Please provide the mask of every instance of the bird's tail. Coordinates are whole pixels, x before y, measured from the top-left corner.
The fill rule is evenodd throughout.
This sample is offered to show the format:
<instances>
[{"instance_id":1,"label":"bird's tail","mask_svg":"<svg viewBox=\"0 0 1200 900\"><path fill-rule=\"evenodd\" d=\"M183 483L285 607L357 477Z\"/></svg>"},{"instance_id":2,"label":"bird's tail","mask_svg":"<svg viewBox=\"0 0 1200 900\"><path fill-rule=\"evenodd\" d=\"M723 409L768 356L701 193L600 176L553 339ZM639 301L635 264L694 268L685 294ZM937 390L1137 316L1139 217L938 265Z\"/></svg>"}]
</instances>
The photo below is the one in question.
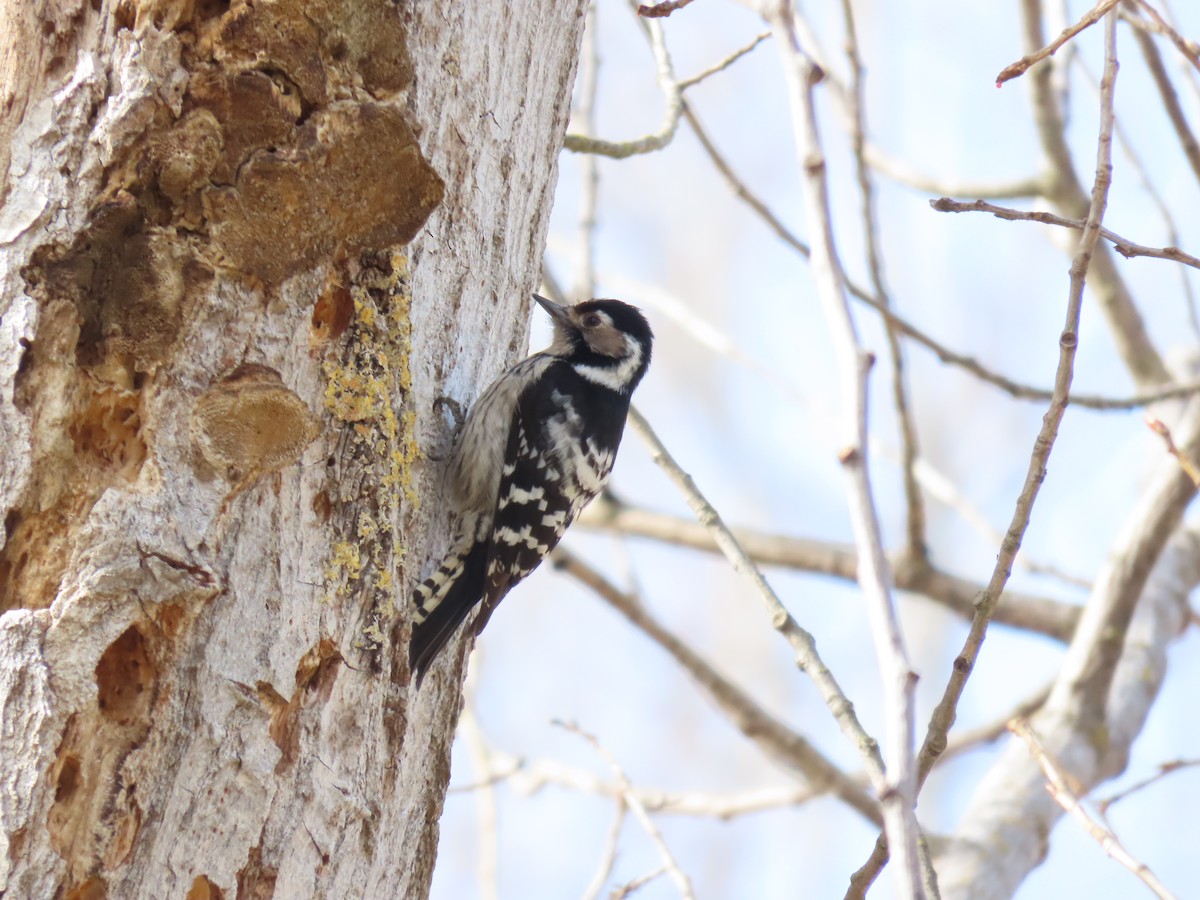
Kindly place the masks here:
<instances>
[{"instance_id":1,"label":"bird's tail","mask_svg":"<svg viewBox=\"0 0 1200 900\"><path fill-rule=\"evenodd\" d=\"M471 610L479 601L484 591L488 543L470 535L459 542L430 577L414 590L413 598L416 608L414 627L410 647L410 666L418 687L430 665Z\"/></svg>"}]
</instances>

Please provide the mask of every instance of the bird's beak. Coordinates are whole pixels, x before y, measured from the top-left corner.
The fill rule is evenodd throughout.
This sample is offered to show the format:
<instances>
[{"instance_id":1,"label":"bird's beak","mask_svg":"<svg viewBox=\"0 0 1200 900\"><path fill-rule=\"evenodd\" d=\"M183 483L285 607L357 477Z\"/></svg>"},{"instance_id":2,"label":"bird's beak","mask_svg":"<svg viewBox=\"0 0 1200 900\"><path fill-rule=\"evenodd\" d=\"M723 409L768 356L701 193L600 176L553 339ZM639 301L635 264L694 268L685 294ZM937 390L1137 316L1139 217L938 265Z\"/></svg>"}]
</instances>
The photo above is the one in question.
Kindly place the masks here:
<instances>
[{"instance_id":1,"label":"bird's beak","mask_svg":"<svg viewBox=\"0 0 1200 900\"><path fill-rule=\"evenodd\" d=\"M547 312L554 321L566 325L571 325L572 323L568 313L568 308L552 301L535 293L532 295L534 300Z\"/></svg>"}]
</instances>

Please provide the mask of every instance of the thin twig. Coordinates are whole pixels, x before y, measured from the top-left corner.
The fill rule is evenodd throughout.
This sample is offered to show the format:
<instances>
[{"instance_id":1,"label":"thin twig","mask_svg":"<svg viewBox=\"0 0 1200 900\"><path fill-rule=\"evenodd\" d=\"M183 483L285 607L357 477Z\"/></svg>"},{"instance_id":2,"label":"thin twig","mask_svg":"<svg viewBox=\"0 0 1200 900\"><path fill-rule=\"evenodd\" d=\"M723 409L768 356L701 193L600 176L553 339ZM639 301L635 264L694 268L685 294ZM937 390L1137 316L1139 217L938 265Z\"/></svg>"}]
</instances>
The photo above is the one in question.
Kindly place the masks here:
<instances>
[{"instance_id":1,"label":"thin twig","mask_svg":"<svg viewBox=\"0 0 1200 900\"><path fill-rule=\"evenodd\" d=\"M1046 167L1046 198L1059 213L1071 218L1085 219L1091 204L1091 197L1075 169L1075 160L1068 143L1065 113L1067 97L1058 88L1066 89L1068 80L1056 78L1057 66L1038 66L1030 71L1026 82L1030 90L1034 120ZM1106 245L1096 249L1089 272L1089 288L1105 318L1118 353L1140 390L1154 389L1172 380L1170 372L1150 337L1132 294ZM1045 43L1042 21L1044 6L1043 0L1018 0L1025 50L1030 53Z\"/></svg>"},{"instance_id":2,"label":"thin twig","mask_svg":"<svg viewBox=\"0 0 1200 900\"><path fill-rule=\"evenodd\" d=\"M600 863L593 877L581 896L581 900L596 900L601 894L612 872L618 852L620 835L624 825L628 808L623 794L617 797L616 812L606 840Z\"/></svg>"},{"instance_id":3,"label":"thin twig","mask_svg":"<svg viewBox=\"0 0 1200 900\"><path fill-rule=\"evenodd\" d=\"M747 579L767 608L773 628L786 639L794 654L797 666L812 679L842 730L860 752L875 790L881 794L887 787L883 764L876 741L867 733L857 718L853 706L817 652L813 636L801 627L786 609L760 571L715 510L698 489L689 475L676 463L642 415L634 408L630 411L629 426L646 444L654 460L682 492L700 523L708 530L737 573Z\"/></svg>"},{"instance_id":4,"label":"thin twig","mask_svg":"<svg viewBox=\"0 0 1200 900\"><path fill-rule=\"evenodd\" d=\"M1114 804L1158 782L1171 774L1184 769L1200 766L1200 759L1179 759L1160 764L1157 772L1116 793L1104 798L1095 801L1099 814L1107 820L1108 809Z\"/></svg>"},{"instance_id":5,"label":"thin twig","mask_svg":"<svg viewBox=\"0 0 1200 900\"><path fill-rule=\"evenodd\" d=\"M1150 35L1136 28L1133 34L1157 88L1165 111L1175 130L1185 154L1197 178L1200 179L1200 145L1191 131L1156 44ZM1119 117L1114 124L1116 138L1148 196L1153 202L1163 220L1169 244L1176 247L1180 244L1179 230L1170 208L1154 183L1148 168L1142 161ZM1184 295L1193 331L1200 338L1200 317L1192 284L1186 270L1181 268L1178 272L1181 289ZM1082 72L1098 98L1100 85L1080 54L1073 54L1072 62ZM1121 19L1128 22L1130 18L1126 9L1122 8Z\"/></svg>"},{"instance_id":6,"label":"thin twig","mask_svg":"<svg viewBox=\"0 0 1200 900\"><path fill-rule=\"evenodd\" d=\"M922 486L929 496L955 512L987 542L997 545L1003 540L1003 534L964 494L953 480L921 458L917 461L916 472ZM1091 579L1072 574L1055 565L1038 559L1029 553L1020 553L1013 563L1029 572L1050 577L1076 588L1090 589L1092 585ZM997 614L993 621L1004 624L1003 607L1008 601L1006 594L997 610ZM973 605L966 615L973 615ZM898 577L897 586L902 586Z\"/></svg>"},{"instance_id":7,"label":"thin twig","mask_svg":"<svg viewBox=\"0 0 1200 900\"><path fill-rule=\"evenodd\" d=\"M750 44L739 49L714 65L692 77L679 81L678 86L680 90L684 91L708 78L725 70L742 57L756 49L763 41L771 37L770 31L759 34Z\"/></svg>"},{"instance_id":8,"label":"thin twig","mask_svg":"<svg viewBox=\"0 0 1200 900\"><path fill-rule=\"evenodd\" d=\"M584 511L577 526L628 535L640 536L713 553L722 553L710 530L695 521L630 505L607 492ZM793 537L740 527L731 529L744 550L758 565L772 565L825 574L848 581L856 581L858 564L856 547L849 544ZM920 594L968 619L974 614L974 601L985 586L950 574L927 564L914 564L901 553L893 557L896 589ZM1061 641L1069 640L1079 617L1079 607L1044 597L1006 590L998 607L995 622L1036 632Z\"/></svg>"},{"instance_id":9,"label":"thin twig","mask_svg":"<svg viewBox=\"0 0 1200 900\"><path fill-rule=\"evenodd\" d=\"M1197 492L1171 459L1158 460L1098 575L1077 634L1062 661L1046 705L1033 720L1044 745L1069 766L1073 777L1082 785L1081 796L1121 772L1128 762L1131 745L1142 732L1167 675L1169 647L1183 632L1190 594L1200 582L1200 530L1178 527L1187 503ZM985 885L991 897L1015 896L1032 871L1045 861L1046 839L1064 813L1061 807L1040 790L1045 776L1022 744L1010 741L978 785L956 828L957 841L939 856L939 872L957 896L971 895L973 885ZM1193 453L1200 445L1200 403L1192 401L1175 429ZM1112 677L1096 677L1108 668Z\"/></svg>"},{"instance_id":10,"label":"thin twig","mask_svg":"<svg viewBox=\"0 0 1200 900\"><path fill-rule=\"evenodd\" d=\"M737 176L731 166L712 141L706 130L699 121L690 103L684 103L683 115L685 120L693 130L711 161L733 190L736 196L752 209L777 236L807 259L810 255L811 251L807 244L794 235L760 198L752 192L742 179Z\"/></svg>"},{"instance_id":11,"label":"thin twig","mask_svg":"<svg viewBox=\"0 0 1200 900\"><path fill-rule=\"evenodd\" d=\"M1072 219L1041 211L1025 211L999 206L980 200L969 202L957 201L943 197L929 202L932 209L941 212L987 212L999 218L1012 221L1031 221L1079 230L1085 228L1086 220ZM1200 259L1175 247L1153 248L1134 243L1105 228L1100 228L1100 235L1114 244L1114 249L1126 258L1141 257L1159 258L1181 263L1190 267L1200 269Z\"/></svg>"},{"instance_id":12,"label":"thin twig","mask_svg":"<svg viewBox=\"0 0 1200 900\"><path fill-rule=\"evenodd\" d=\"M1044 706L1052 689L1052 683L1048 683L1031 696L1017 704L1012 710L988 723L972 728L955 731L950 738L946 749L940 758L940 763L985 744L993 743L1007 733L1009 724L1014 718L1031 716Z\"/></svg>"},{"instance_id":13,"label":"thin twig","mask_svg":"<svg viewBox=\"0 0 1200 900\"><path fill-rule=\"evenodd\" d=\"M832 793L877 827L883 825L877 802L862 789L861 780L846 775L807 740L761 707L753 696L734 685L649 613L636 597L620 590L595 569L560 545L552 557L554 564L590 588L670 655L696 682L734 726L767 755L789 769L801 773L809 785L810 793Z\"/></svg>"},{"instance_id":14,"label":"thin twig","mask_svg":"<svg viewBox=\"0 0 1200 900\"><path fill-rule=\"evenodd\" d=\"M664 119L657 132L627 142L614 142L579 134L567 134L564 139L564 148L573 152L594 154L619 159L660 150L669 144L677 130L683 107L682 93L674 74L661 23L652 19L644 23L648 29L656 65L657 79L666 101Z\"/></svg>"},{"instance_id":15,"label":"thin twig","mask_svg":"<svg viewBox=\"0 0 1200 900\"><path fill-rule=\"evenodd\" d=\"M843 284L832 231L824 155L816 123L813 92L823 74L801 49L795 29L792 2L782 2L768 10L766 17L776 36L776 45L781 53L791 106L797 149L805 182L804 211L812 248L810 268L833 341L844 408L842 461L852 526L859 551L859 579L882 681L885 728L886 789L880 792L886 832L896 862L896 884L899 897L923 900L936 890L936 879L918 847L919 827L915 816L916 768L914 757L914 696L917 677L909 662L890 587L891 572L883 552L881 533L869 478L866 415L867 376L874 358L861 347Z\"/></svg>"},{"instance_id":16,"label":"thin twig","mask_svg":"<svg viewBox=\"0 0 1200 900\"><path fill-rule=\"evenodd\" d=\"M971 356L954 350L938 341L871 297L859 296L860 300L878 311L909 337L935 354L942 362L959 367L1016 399L1038 402L1052 401L1055 395L1054 391L1021 383L988 369ZM1127 411L1169 399L1188 397L1200 391L1200 381L1173 383L1169 382L1128 397L1109 397L1087 394L1072 394L1070 400L1072 406L1099 412L1110 411Z\"/></svg>"},{"instance_id":17,"label":"thin twig","mask_svg":"<svg viewBox=\"0 0 1200 900\"><path fill-rule=\"evenodd\" d=\"M767 810L796 806L818 797L828 796L828 792L805 785L791 785L725 794L715 794L697 791L682 792L635 786L634 791L647 811L669 815L712 818L726 820ZM604 797L622 799L622 793L618 785L583 769L567 766L555 760L527 761L516 756L498 765L492 783L507 782L515 794L530 796L550 785ZM453 789L460 793L478 789L481 785L467 785ZM866 776L858 775L861 790L865 790Z\"/></svg>"},{"instance_id":18,"label":"thin twig","mask_svg":"<svg viewBox=\"0 0 1200 900\"><path fill-rule=\"evenodd\" d=\"M1065 325L1059 341L1060 353L1053 398L1034 446L1026 479L988 586L977 605L977 613L942 700L935 711L921 756L922 781L936 760L955 715L957 703L980 650L997 600L1009 577L1012 559L1018 551L1030 518L1032 508L1046 474L1046 464L1068 403L1073 372L1083 294L1088 268L1099 237L1111 179L1111 151L1113 123L1113 91L1116 75L1115 38L1115 16L1110 16L1106 23L1106 59L1102 87L1101 120L1092 204L1071 269L1071 278Z\"/></svg>"},{"instance_id":19,"label":"thin twig","mask_svg":"<svg viewBox=\"0 0 1200 900\"><path fill-rule=\"evenodd\" d=\"M662 0L662 2L651 4L645 4L637 6L637 15L647 18L661 18L670 16L673 12L689 5L694 0Z\"/></svg>"},{"instance_id":20,"label":"thin twig","mask_svg":"<svg viewBox=\"0 0 1200 900\"><path fill-rule=\"evenodd\" d=\"M1010 723L1009 728L1015 735L1024 740L1048 780L1047 787L1051 795L1062 808L1080 822L1089 835L1099 843L1106 854L1133 873L1161 900L1175 900L1175 896L1162 884L1149 868L1129 853L1114 833L1091 815L1081 801L1076 790L1070 784L1071 778L1045 748L1025 719L1017 719Z\"/></svg>"},{"instance_id":21,"label":"thin twig","mask_svg":"<svg viewBox=\"0 0 1200 900\"><path fill-rule=\"evenodd\" d=\"M996 79L997 86L1021 75L1036 63L1051 56L1073 37L1097 22L1120 2L1120 0L1102 0L1094 8L1087 13L1075 24L1062 31L1058 37L1048 45L1024 57L1003 69Z\"/></svg>"},{"instance_id":22,"label":"thin twig","mask_svg":"<svg viewBox=\"0 0 1200 900\"><path fill-rule=\"evenodd\" d=\"M666 844L661 833L638 798L623 770L615 758L598 740L595 736L583 730L576 724L557 720L555 724L584 739L605 761L621 787L626 805L648 835L658 851L667 873L675 884L681 896L687 900L695 900L693 891L689 878L680 868Z\"/></svg>"},{"instance_id":23,"label":"thin twig","mask_svg":"<svg viewBox=\"0 0 1200 900\"><path fill-rule=\"evenodd\" d=\"M1032 509L1046 476L1048 460L1069 401L1085 281L1098 242L1111 179L1111 151L1113 128L1113 92L1117 68L1115 49L1115 14L1110 14L1105 23L1105 65L1101 84L1102 94L1100 130L1097 142L1097 159L1091 205L1072 266L1065 324L1059 340L1059 358L1053 396L1034 445L1027 474L987 587L978 599L970 630L954 666L942 697L934 711L918 759L918 784L922 786L946 745L947 736L956 718L958 703L981 650L995 607L1011 572L1012 562L1019 550L1030 521ZM868 861L853 875L847 898L863 897L890 855L885 836L881 835Z\"/></svg>"},{"instance_id":24,"label":"thin twig","mask_svg":"<svg viewBox=\"0 0 1200 900\"><path fill-rule=\"evenodd\" d=\"M1047 187L1045 177L1036 176L1001 182L950 182L941 177L930 176L918 171L908 164L892 157L879 147L868 142L865 148L865 157L871 167L890 180L927 193L947 195L988 197L994 199L1019 199L1043 195Z\"/></svg>"},{"instance_id":25,"label":"thin twig","mask_svg":"<svg viewBox=\"0 0 1200 900\"><path fill-rule=\"evenodd\" d=\"M851 0L843 0L842 7L846 35L845 48L851 71L850 88L846 95L851 123L851 139L861 204L861 215L868 267L875 298L889 309L892 305L884 279L871 171L865 157L864 69L859 57L856 24ZM903 349L898 330L890 320L884 319L889 351L893 403L897 416L901 441L901 466L906 505L907 553L915 560L927 560L925 502L916 477L916 464L919 454L915 421L905 383Z\"/></svg>"},{"instance_id":26,"label":"thin twig","mask_svg":"<svg viewBox=\"0 0 1200 900\"><path fill-rule=\"evenodd\" d=\"M661 867L637 877L614 889L610 895L609 900L624 900L641 888L667 873L666 867Z\"/></svg>"},{"instance_id":27,"label":"thin twig","mask_svg":"<svg viewBox=\"0 0 1200 900\"><path fill-rule=\"evenodd\" d=\"M1145 20L1138 16L1123 14L1122 19L1134 25L1133 36L1139 47L1158 91L1164 109L1181 145L1184 155L1196 177L1200 180L1200 144L1187 121L1182 105L1171 81L1164 62Z\"/></svg>"},{"instance_id":28,"label":"thin twig","mask_svg":"<svg viewBox=\"0 0 1200 900\"><path fill-rule=\"evenodd\" d=\"M1200 98L1200 80L1197 76L1197 68L1180 60L1180 69L1191 90ZM1171 0L1157 0L1164 21L1174 29L1178 31L1178 16L1172 11Z\"/></svg>"},{"instance_id":29,"label":"thin twig","mask_svg":"<svg viewBox=\"0 0 1200 900\"><path fill-rule=\"evenodd\" d=\"M1200 71L1200 44L1185 38L1175 29L1145 0L1132 0L1151 20L1151 28L1169 39L1179 51L1196 69Z\"/></svg>"},{"instance_id":30,"label":"thin twig","mask_svg":"<svg viewBox=\"0 0 1200 900\"><path fill-rule=\"evenodd\" d=\"M1162 438L1169 454L1176 458L1181 468L1195 486L1200 487L1200 466L1185 452L1179 449L1174 440L1169 427L1161 420L1156 417L1147 415L1144 420L1149 428Z\"/></svg>"},{"instance_id":31,"label":"thin twig","mask_svg":"<svg viewBox=\"0 0 1200 900\"><path fill-rule=\"evenodd\" d=\"M827 787L815 784L763 788L726 794L717 794L695 791L670 791L635 785L634 790L647 811L671 815L702 817L726 820L767 810L798 806L816 798L830 795ZM514 793L529 797L549 785L621 800L622 792L619 786L588 771L548 759L530 760L490 750L493 759L492 774L486 782L477 782L450 788L451 793L466 793L504 782L509 784ZM992 722L954 733L943 756L948 759L994 741L1007 732L1007 725L1014 717L1031 715L1043 706L1049 689L1048 685ZM882 824L877 805L864 793L869 779L860 771L843 775L874 811L868 818L878 826Z\"/></svg>"},{"instance_id":32,"label":"thin twig","mask_svg":"<svg viewBox=\"0 0 1200 900\"><path fill-rule=\"evenodd\" d=\"M1021 383L990 370L973 357L959 352L943 344L884 304L869 291L847 279L847 288L855 298L879 312L886 320L916 342L935 354L942 362L964 369L983 381L1018 399L1045 403L1053 398L1053 391ZM736 196L755 212L780 239L807 260L811 254L811 248L791 232L760 198L753 193L737 175L703 128L690 104L685 104L684 116L719 173L726 179ZM1200 390L1200 382L1181 385L1171 384L1124 398L1079 394L1071 396L1072 405L1098 411L1122 411L1142 407L1161 400L1187 396Z\"/></svg>"}]
</instances>

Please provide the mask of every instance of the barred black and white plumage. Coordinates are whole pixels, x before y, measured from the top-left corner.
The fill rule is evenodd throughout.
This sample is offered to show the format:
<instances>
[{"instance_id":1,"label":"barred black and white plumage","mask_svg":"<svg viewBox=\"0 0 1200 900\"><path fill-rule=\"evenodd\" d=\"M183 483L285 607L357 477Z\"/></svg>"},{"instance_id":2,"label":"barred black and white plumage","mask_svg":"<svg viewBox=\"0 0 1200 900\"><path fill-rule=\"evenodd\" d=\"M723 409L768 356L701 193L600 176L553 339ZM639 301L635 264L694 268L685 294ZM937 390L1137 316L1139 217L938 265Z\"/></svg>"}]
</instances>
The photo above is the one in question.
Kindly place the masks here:
<instances>
[{"instance_id":1,"label":"barred black and white plumage","mask_svg":"<svg viewBox=\"0 0 1200 900\"><path fill-rule=\"evenodd\" d=\"M414 592L415 620L409 660L418 684L439 652L473 608L483 601L473 627L478 635L501 599L551 552L580 511L603 489L616 458L633 392L649 366L653 339L650 327L639 310L618 300L601 299L564 307L534 295L553 320L555 338L549 347L513 367L489 387L470 410L449 465L450 501L458 520L457 536L447 557Z\"/></svg>"}]
</instances>

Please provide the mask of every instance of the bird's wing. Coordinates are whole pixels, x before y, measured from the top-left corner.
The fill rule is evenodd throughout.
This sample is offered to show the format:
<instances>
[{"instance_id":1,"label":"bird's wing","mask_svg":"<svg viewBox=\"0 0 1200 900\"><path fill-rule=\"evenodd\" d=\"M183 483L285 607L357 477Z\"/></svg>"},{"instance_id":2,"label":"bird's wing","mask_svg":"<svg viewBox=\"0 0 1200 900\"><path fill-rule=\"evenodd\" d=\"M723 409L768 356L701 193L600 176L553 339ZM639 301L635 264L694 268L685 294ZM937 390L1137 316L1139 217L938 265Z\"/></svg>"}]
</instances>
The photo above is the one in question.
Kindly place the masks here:
<instances>
[{"instance_id":1,"label":"bird's wing","mask_svg":"<svg viewBox=\"0 0 1200 900\"><path fill-rule=\"evenodd\" d=\"M495 606L511 587L534 570L553 549L580 510L596 493L582 489L575 472L563 472L570 460L571 447L581 443L581 425L571 409L563 407L561 395L545 380L515 406L493 523L486 573L484 605L489 609Z\"/></svg>"}]
</instances>

